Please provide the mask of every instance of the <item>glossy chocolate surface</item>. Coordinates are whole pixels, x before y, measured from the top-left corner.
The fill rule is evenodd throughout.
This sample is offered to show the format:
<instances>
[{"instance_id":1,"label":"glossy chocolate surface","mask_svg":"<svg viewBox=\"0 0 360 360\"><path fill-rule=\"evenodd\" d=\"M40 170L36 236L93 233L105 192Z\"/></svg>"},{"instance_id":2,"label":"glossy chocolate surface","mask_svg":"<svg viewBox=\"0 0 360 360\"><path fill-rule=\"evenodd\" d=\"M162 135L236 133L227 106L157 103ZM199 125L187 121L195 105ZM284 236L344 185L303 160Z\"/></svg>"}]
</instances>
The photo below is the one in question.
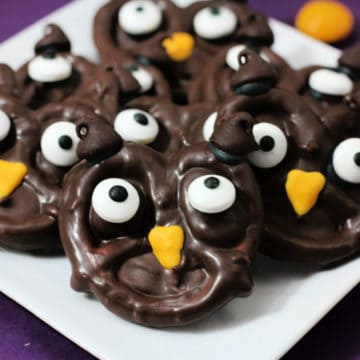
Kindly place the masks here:
<instances>
[{"instance_id":1,"label":"glossy chocolate surface","mask_svg":"<svg viewBox=\"0 0 360 360\"><path fill-rule=\"evenodd\" d=\"M359 195L359 184L349 184L334 176L332 155L340 142L349 138L359 136L358 121L355 120L358 114L354 113L350 116L351 111L338 111L320 119L314 115L300 97L274 89L267 94L257 97L238 97L228 101L220 111L212 140L213 145L227 153L247 156L251 152L244 150L244 145L255 141L251 130L257 124L265 122L273 124L280 128L286 136L288 147L285 158L275 167L262 169L254 167L261 189L265 215L265 235L263 239L261 249L264 253L276 258L326 264L333 263L351 257L360 251L359 222L360 208L356 200ZM296 215L285 192L285 185L289 172L294 169L298 169L308 172L320 172L326 177L326 184L312 209L303 216ZM246 117L247 126L237 126L242 123L237 120Z\"/></svg>"},{"instance_id":2,"label":"glossy chocolate surface","mask_svg":"<svg viewBox=\"0 0 360 360\"><path fill-rule=\"evenodd\" d=\"M261 208L258 190L251 171L245 162L233 167L222 164L211 154L206 143L195 145L174 153L162 154L146 146L125 142L123 147L115 154L100 162L92 165L84 161L75 166L66 177L60 212L60 227L63 244L72 265L72 286L75 290L93 293L110 311L130 321L153 327L179 326L189 324L209 315L235 297L248 295L253 287L249 267L256 250L261 230ZM91 199L95 186L106 178L121 178L131 183L139 193L140 205L134 217L125 223L117 224L107 222L94 211ZM225 176L235 185L237 199L229 209L217 214L205 214L194 209L189 202L187 190L193 179L205 174L215 174ZM180 226L184 232L185 239L181 254L181 262L171 270L164 269L153 254L148 238L149 231L157 226L171 226ZM83 137L82 157L88 158L86 151L87 144L91 144L89 152L93 151L94 142L89 142ZM99 152L106 144L99 138L97 142ZM91 129L91 121L87 126Z\"/></svg>"}]
</instances>

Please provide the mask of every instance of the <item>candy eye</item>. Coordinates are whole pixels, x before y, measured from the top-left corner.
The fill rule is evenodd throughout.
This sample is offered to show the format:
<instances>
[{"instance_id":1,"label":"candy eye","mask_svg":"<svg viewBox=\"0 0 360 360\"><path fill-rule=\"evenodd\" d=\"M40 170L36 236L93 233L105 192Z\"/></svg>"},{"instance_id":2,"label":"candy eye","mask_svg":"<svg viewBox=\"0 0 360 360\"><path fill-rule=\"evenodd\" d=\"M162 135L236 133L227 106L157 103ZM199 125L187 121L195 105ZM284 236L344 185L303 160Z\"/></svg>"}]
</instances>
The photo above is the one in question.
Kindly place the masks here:
<instances>
[{"instance_id":1,"label":"candy eye","mask_svg":"<svg viewBox=\"0 0 360 360\"><path fill-rule=\"evenodd\" d=\"M342 141L336 148L333 154L332 162L333 168L337 176L341 179L350 183L356 184L360 184L360 138L349 138L349 139Z\"/></svg>"},{"instance_id":2,"label":"candy eye","mask_svg":"<svg viewBox=\"0 0 360 360\"><path fill-rule=\"evenodd\" d=\"M51 82L55 82L65 80L71 77L72 71L72 65L70 61L64 57L56 54L56 53L49 51L43 54L36 57L28 64L28 71L29 77L35 81L46 83Z\"/></svg>"},{"instance_id":3,"label":"candy eye","mask_svg":"<svg viewBox=\"0 0 360 360\"><path fill-rule=\"evenodd\" d=\"M229 35L235 31L237 24L237 18L233 11L226 7L221 6L219 7L206 7L199 11L195 16L193 20L193 24L196 34L203 38L211 40L221 38Z\"/></svg>"},{"instance_id":4,"label":"candy eye","mask_svg":"<svg viewBox=\"0 0 360 360\"><path fill-rule=\"evenodd\" d=\"M52 164L61 167L66 167L74 165L79 160L76 154L76 149L79 139L76 133L76 126L72 123L64 121L59 121L49 126L44 132L41 138L41 150L44 157Z\"/></svg>"},{"instance_id":5,"label":"candy eye","mask_svg":"<svg viewBox=\"0 0 360 360\"><path fill-rule=\"evenodd\" d=\"M241 65L241 64L239 61L239 54L244 50L248 48L245 45L241 44L240 44L229 49L226 56L226 62L229 67L235 71L237 71L240 69Z\"/></svg>"},{"instance_id":6,"label":"candy eye","mask_svg":"<svg viewBox=\"0 0 360 360\"><path fill-rule=\"evenodd\" d=\"M140 204L140 198L138 192L134 186L126 180L119 178L110 178L100 182L95 188L92 195L92 207L93 209L99 217L108 222L115 223L124 223L132 219L138 211Z\"/></svg>"},{"instance_id":7,"label":"candy eye","mask_svg":"<svg viewBox=\"0 0 360 360\"><path fill-rule=\"evenodd\" d=\"M119 12L119 23L125 32L131 35L144 35L153 32L159 28L161 24L162 18L162 14L160 8L156 4L151 1L147 0L133 0L129 1L122 6Z\"/></svg>"},{"instance_id":8,"label":"candy eye","mask_svg":"<svg viewBox=\"0 0 360 360\"><path fill-rule=\"evenodd\" d=\"M213 174L209 175L201 176L192 181L188 189L188 198L191 206L202 213L213 214L222 212L230 208L234 203L236 199L236 190L234 185L225 177Z\"/></svg>"},{"instance_id":9,"label":"candy eye","mask_svg":"<svg viewBox=\"0 0 360 360\"><path fill-rule=\"evenodd\" d=\"M249 161L255 166L261 168L270 168L274 167L280 163L285 157L287 152L287 146L288 146L286 137L282 130L278 127L270 123L262 123L256 124L253 128L253 135L256 141L260 148L260 150L252 152L248 156Z\"/></svg>"},{"instance_id":10,"label":"candy eye","mask_svg":"<svg viewBox=\"0 0 360 360\"><path fill-rule=\"evenodd\" d=\"M217 112L214 112L208 117L203 126L203 130L202 134L205 141L209 141L214 131L214 129L217 117Z\"/></svg>"},{"instance_id":11,"label":"candy eye","mask_svg":"<svg viewBox=\"0 0 360 360\"><path fill-rule=\"evenodd\" d=\"M137 109L128 109L120 112L117 116L114 123L114 128L117 133L126 141L130 141L143 144L149 144L153 142L156 138L159 132L159 126L156 120L148 113L144 111Z\"/></svg>"},{"instance_id":12,"label":"candy eye","mask_svg":"<svg viewBox=\"0 0 360 360\"><path fill-rule=\"evenodd\" d=\"M9 133L11 128L11 121L7 114L1 110L0 111L0 141L1 141L5 140Z\"/></svg>"},{"instance_id":13,"label":"candy eye","mask_svg":"<svg viewBox=\"0 0 360 360\"><path fill-rule=\"evenodd\" d=\"M308 81L310 89L318 93L333 96L339 96L341 97L352 91L353 86L353 82L346 74L337 72L329 69L320 69L313 72L310 76Z\"/></svg>"},{"instance_id":14,"label":"candy eye","mask_svg":"<svg viewBox=\"0 0 360 360\"><path fill-rule=\"evenodd\" d=\"M140 67L133 65L128 68L134 78L136 79L140 86L140 93L144 93L148 91L153 87L154 81L153 77L150 72Z\"/></svg>"}]
</instances>

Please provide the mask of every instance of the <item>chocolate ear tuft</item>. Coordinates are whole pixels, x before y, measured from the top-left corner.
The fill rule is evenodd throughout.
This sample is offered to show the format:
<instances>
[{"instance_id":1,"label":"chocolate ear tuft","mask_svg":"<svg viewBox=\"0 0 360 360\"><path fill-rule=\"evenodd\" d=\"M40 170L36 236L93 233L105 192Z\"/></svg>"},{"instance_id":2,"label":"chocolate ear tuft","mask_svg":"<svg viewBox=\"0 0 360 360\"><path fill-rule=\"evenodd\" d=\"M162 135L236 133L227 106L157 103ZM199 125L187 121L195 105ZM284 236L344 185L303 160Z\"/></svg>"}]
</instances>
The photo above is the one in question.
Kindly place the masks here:
<instances>
[{"instance_id":1,"label":"chocolate ear tuft","mask_svg":"<svg viewBox=\"0 0 360 360\"><path fill-rule=\"evenodd\" d=\"M18 95L18 89L15 77L15 73L14 72L8 65L4 64L0 64L0 91L7 94Z\"/></svg>"},{"instance_id":2,"label":"chocolate ear tuft","mask_svg":"<svg viewBox=\"0 0 360 360\"><path fill-rule=\"evenodd\" d=\"M80 141L77 147L77 154L80 159L85 159L91 165L100 162L119 151L122 148L123 142L122 138L115 132L113 128L104 118L94 115L94 117L85 116L76 121L76 130L79 137Z\"/></svg>"},{"instance_id":3,"label":"chocolate ear tuft","mask_svg":"<svg viewBox=\"0 0 360 360\"><path fill-rule=\"evenodd\" d=\"M35 46L35 54L41 54L45 53L49 49L55 52L70 52L71 48L70 42L68 38L65 34L60 27L54 24L48 24L45 29L43 38L38 41Z\"/></svg>"},{"instance_id":4,"label":"chocolate ear tuft","mask_svg":"<svg viewBox=\"0 0 360 360\"><path fill-rule=\"evenodd\" d=\"M226 154L241 158L249 153L258 149L258 145L255 140L252 133L252 128L254 124L254 119L249 113L241 112L230 116L220 116L217 120L214 129L214 131L210 139L211 145L215 148L217 153L220 151Z\"/></svg>"}]
</instances>

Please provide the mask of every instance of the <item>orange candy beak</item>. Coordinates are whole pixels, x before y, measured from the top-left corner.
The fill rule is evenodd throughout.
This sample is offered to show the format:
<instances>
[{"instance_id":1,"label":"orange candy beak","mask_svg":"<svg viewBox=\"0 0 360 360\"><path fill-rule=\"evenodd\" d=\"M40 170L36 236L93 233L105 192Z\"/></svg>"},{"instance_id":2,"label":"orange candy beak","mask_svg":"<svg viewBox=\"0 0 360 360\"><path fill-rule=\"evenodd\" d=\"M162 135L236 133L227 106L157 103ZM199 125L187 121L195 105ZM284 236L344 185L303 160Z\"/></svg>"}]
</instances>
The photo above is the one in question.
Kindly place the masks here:
<instances>
[{"instance_id":1,"label":"orange candy beak","mask_svg":"<svg viewBox=\"0 0 360 360\"><path fill-rule=\"evenodd\" d=\"M184 241L184 234L183 230L180 226L175 225L171 226L158 226L153 228L149 233L148 238L153 250L154 255L162 266L167 269L170 270L180 264L181 260L181 251L183 247Z\"/></svg>"},{"instance_id":2,"label":"orange candy beak","mask_svg":"<svg viewBox=\"0 0 360 360\"><path fill-rule=\"evenodd\" d=\"M325 177L319 172L306 172L298 169L294 169L289 172L287 178L285 186L288 198L293 208L297 215L302 216L308 213L313 207L316 203L318 199L320 193L325 186L326 182Z\"/></svg>"},{"instance_id":3,"label":"orange candy beak","mask_svg":"<svg viewBox=\"0 0 360 360\"><path fill-rule=\"evenodd\" d=\"M194 46L195 42L194 38L190 34L181 32L174 32L171 37L166 38L162 41L162 45L165 49L166 52L170 59L174 61L179 62L183 61L187 59L191 56Z\"/></svg>"},{"instance_id":4,"label":"orange candy beak","mask_svg":"<svg viewBox=\"0 0 360 360\"><path fill-rule=\"evenodd\" d=\"M0 159L0 201L4 200L13 193L16 188L20 185L24 178L27 173L27 168L24 164L20 163L12 162L8 162Z\"/></svg>"}]
</instances>

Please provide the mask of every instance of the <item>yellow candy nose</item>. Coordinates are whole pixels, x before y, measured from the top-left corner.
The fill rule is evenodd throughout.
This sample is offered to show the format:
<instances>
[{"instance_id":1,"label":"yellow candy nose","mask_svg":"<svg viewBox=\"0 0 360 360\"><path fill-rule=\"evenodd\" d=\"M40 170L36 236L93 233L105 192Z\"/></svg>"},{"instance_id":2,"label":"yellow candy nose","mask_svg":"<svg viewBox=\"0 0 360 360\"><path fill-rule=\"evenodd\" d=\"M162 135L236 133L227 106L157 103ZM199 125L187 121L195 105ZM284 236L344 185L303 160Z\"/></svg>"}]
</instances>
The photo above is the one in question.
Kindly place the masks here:
<instances>
[{"instance_id":1,"label":"yellow candy nose","mask_svg":"<svg viewBox=\"0 0 360 360\"><path fill-rule=\"evenodd\" d=\"M180 264L181 260L181 251L183 247L184 241L184 234L183 230L180 226L175 225L171 226L158 226L153 228L149 233L148 238L153 250L154 255L162 266L167 269L171 269Z\"/></svg>"},{"instance_id":2,"label":"yellow candy nose","mask_svg":"<svg viewBox=\"0 0 360 360\"><path fill-rule=\"evenodd\" d=\"M177 32L173 33L171 37L166 38L162 41L162 45L165 49L167 54L171 60L180 62L185 60L191 56L195 41L193 37L189 33Z\"/></svg>"},{"instance_id":3,"label":"yellow candy nose","mask_svg":"<svg viewBox=\"0 0 360 360\"><path fill-rule=\"evenodd\" d=\"M326 181L325 177L319 172L306 172L301 170L295 169L296 170L291 170L288 174L286 183L285 188L290 202L296 213L300 216L302 216L309 212L316 203L319 195L325 185Z\"/></svg>"},{"instance_id":4,"label":"yellow candy nose","mask_svg":"<svg viewBox=\"0 0 360 360\"><path fill-rule=\"evenodd\" d=\"M8 197L21 183L27 172L27 168L24 164L20 163L12 162L8 162L0 159L0 201Z\"/></svg>"}]
</instances>

